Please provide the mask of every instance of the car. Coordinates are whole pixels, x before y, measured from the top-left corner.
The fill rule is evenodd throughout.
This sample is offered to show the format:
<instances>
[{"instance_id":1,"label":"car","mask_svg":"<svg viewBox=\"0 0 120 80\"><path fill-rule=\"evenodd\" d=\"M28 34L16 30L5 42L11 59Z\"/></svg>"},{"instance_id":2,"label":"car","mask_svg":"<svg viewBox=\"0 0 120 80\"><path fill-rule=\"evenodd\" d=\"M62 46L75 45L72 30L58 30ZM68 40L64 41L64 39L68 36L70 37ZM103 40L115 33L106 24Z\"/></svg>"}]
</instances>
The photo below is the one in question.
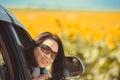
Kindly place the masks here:
<instances>
[{"instance_id":1,"label":"car","mask_svg":"<svg viewBox=\"0 0 120 80\"><path fill-rule=\"evenodd\" d=\"M25 58L24 52L24 48L28 46L27 45L31 42L32 42L33 39L32 38L29 34L27 30L17 19L9 10L1 5L0 6L0 80L31 80L31 74L29 74L27 66L27 62ZM67 56L65 57L66 61L66 64L65 69L66 69L70 71L70 68L66 65L71 64L74 66L71 67L75 67L74 64L73 65L75 59L76 61L77 59L78 64L77 62L77 66L79 69L77 70L72 70L71 74L72 73L74 72L74 74L69 76L68 78L66 75L66 79L77 78L83 73L85 69L84 68L83 62L79 59L80 58ZM73 63L72 62L73 60Z\"/></svg>"}]
</instances>

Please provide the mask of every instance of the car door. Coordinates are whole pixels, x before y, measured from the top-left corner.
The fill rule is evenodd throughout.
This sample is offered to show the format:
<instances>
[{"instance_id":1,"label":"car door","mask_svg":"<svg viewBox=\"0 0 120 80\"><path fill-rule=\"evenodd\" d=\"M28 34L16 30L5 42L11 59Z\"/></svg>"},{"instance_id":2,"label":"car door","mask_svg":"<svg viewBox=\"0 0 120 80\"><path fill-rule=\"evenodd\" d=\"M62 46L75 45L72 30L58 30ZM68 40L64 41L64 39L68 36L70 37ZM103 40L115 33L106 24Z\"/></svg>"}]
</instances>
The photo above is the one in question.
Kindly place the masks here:
<instances>
[{"instance_id":1,"label":"car door","mask_svg":"<svg viewBox=\"0 0 120 80\"><path fill-rule=\"evenodd\" d=\"M0 21L0 62L1 60L0 65L0 80L30 80L30 76L28 71L26 63L26 58L25 60L23 50L26 45L30 42L32 41L32 39L29 34L28 34L26 30L25 30L21 27L11 23L3 21Z\"/></svg>"},{"instance_id":2,"label":"car door","mask_svg":"<svg viewBox=\"0 0 120 80\"><path fill-rule=\"evenodd\" d=\"M31 80L29 72L27 68L27 62L25 58L23 50L32 40L31 36L28 33L25 28L16 18L10 11L1 5L0 6L0 80Z\"/></svg>"}]
</instances>

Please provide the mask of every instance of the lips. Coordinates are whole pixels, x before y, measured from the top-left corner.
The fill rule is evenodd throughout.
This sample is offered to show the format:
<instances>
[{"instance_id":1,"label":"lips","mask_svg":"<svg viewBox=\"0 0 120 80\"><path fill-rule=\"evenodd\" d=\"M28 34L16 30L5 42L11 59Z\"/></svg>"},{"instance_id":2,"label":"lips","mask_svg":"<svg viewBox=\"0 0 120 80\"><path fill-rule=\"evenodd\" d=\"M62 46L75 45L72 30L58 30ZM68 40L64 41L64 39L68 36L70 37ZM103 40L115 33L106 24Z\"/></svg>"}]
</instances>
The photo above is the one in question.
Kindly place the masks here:
<instances>
[{"instance_id":1,"label":"lips","mask_svg":"<svg viewBox=\"0 0 120 80\"><path fill-rule=\"evenodd\" d=\"M44 58L45 57L41 58L41 63L43 64L47 64L49 62Z\"/></svg>"}]
</instances>

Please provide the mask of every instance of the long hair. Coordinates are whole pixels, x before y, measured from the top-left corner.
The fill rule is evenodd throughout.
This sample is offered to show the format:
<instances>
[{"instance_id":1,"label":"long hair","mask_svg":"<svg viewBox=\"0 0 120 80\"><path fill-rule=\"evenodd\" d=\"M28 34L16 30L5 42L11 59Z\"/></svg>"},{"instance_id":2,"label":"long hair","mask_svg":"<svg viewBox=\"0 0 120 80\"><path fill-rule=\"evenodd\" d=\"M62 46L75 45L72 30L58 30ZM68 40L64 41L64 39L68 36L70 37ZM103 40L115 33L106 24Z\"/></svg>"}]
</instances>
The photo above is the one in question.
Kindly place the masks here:
<instances>
[{"instance_id":1,"label":"long hair","mask_svg":"<svg viewBox=\"0 0 120 80\"><path fill-rule=\"evenodd\" d=\"M65 57L63 46L62 42L58 36L49 32L46 32L42 33L35 38L35 42L38 44L40 44L45 40L49 38L53 39L54 40L58 43L58 52L56 57L52 65L52 70L51 74L52 76L52 80L60 80L64 77L63 73L65 64L64 56Z\"/></svg>"},{"instance_id":2,"label":"long hair","mask_svg":"<svg viewBox=\"0 0 120 80\"><path fill-rule=\"evenodd\" d=\"M33 53L35 47L38 46L34 40L31 42L26 46L25 46L24 50L24 54L27 62L27 66L30 71L31 75L33 71L33 67L37 67L37 63L35 59L35 57Z\"/></svg>"}]
</instances>

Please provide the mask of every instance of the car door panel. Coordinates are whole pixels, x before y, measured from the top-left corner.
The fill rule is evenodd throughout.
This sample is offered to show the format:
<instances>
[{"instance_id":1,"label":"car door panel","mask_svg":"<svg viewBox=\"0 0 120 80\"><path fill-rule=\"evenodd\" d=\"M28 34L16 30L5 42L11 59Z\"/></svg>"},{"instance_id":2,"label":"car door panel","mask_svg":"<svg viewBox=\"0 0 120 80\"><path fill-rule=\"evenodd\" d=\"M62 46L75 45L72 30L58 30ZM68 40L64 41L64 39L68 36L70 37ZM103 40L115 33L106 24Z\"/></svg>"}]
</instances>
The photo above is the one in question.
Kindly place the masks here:
<instances>
[{"instance_id":1,"label":"car door panel","mask_svg":"<svg viewBox=\"0 0 120 80\"><path fill-rule=\"evenodd\" d=\"M16 32L12 24L4 22L0 22L1 26L0 29L0 33L6 46L6 48L8 52L4 54L9 54L7 55L11 58L10 59L12 65L14 76L14 80L31 80L27 78L30 78L26 75L28 75L27 72L25 65L26 65L23 60L25 60L23 58L22 51L20 47L20 43L21 44L18 37ZM1 41L0 41L1 44L3 42Z\"/></svg>"}]
</instances>

